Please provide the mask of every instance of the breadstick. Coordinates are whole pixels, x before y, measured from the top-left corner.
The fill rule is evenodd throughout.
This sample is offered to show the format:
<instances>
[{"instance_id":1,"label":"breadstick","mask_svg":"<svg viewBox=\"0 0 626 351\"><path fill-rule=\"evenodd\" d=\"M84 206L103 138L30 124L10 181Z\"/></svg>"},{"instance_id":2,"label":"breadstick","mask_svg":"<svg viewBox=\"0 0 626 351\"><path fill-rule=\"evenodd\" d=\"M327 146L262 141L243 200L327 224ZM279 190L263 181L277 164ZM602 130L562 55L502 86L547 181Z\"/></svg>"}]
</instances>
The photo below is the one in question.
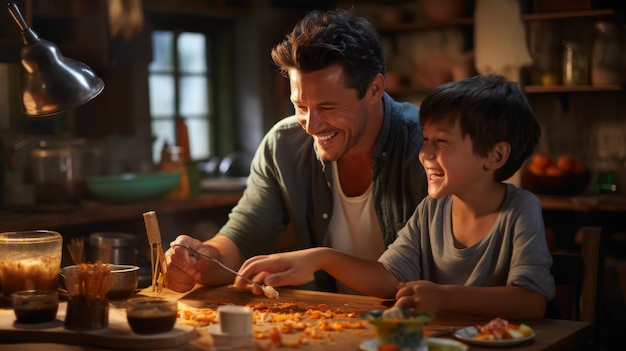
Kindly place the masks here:
<instances>
[{"instance_id":1,"label":"breadstick","mask_svg":"<svg viewBox=\"0 0 626 351\"><path fill-rule=\"evenodd\" d=\"M161 236L155 211L150 211L143 214L147 235L150 247L151 264L152 272L152 289L158 293L161 293L162 289L167 286L167 269L163 250L161 240Z\"/></svg>"}]
</instances>

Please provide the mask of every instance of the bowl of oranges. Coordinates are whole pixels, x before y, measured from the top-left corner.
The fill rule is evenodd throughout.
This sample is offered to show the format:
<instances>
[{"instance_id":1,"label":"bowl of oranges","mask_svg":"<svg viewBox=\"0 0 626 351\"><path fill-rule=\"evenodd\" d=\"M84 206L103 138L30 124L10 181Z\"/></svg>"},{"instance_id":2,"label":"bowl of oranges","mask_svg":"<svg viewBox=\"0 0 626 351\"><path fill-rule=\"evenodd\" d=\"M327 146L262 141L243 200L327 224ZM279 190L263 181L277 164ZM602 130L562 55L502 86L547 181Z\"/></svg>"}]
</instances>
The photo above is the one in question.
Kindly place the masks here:
<instances>
[{"instance_id":1,"label":"bowl of oranges","mask_svg":"<svg viewBox=\"0 0 626 351\"><path fill-rule=\"evenodd\" d=\"M579 160L568 154L559 155L557 158L553 158L549 155L544 153L537 153L532 156L527 164L522 170L522 187L539 194L554 195L577 195L584 191L587 187L591 178L591 172L588 166L584 162Z\"/></svg>"}]
</instances>

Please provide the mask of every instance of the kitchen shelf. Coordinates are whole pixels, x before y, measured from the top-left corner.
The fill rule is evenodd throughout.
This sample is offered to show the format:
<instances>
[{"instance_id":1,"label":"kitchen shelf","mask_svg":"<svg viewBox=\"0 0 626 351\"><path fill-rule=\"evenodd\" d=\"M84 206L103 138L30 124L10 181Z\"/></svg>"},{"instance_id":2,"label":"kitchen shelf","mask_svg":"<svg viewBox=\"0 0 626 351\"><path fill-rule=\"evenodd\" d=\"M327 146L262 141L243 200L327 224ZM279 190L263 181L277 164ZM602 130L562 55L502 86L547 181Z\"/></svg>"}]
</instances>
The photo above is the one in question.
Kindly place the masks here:
<instances>
[{"instance_id":1,"label":"kitchen shelf","mask_svg":"<svg viewBox=\"0 0 626 351\"><path fill-rule=\"evenodd\" d=\"M21 230L44 229L56 229L62 227L87 225L95 223L102 223L133 219L141 220L143 212L152 210L160 214L167 214L197 210L208 210L234 206L243 194L240 190L231 192L205 193L185 199L167 199L129 204L113 204L101 201L89 200L83 201L80 206L63 212L46 211L34 212L25 209L18 211L0 211L0 232Z\"/></svg>"},{"instance_id":2,"label":"kitchen shelf","mask_svg":"<svg viewBox=\"0 0 626 351\"><path fill-rule=\"evenodd\" d=\"M438 29L459 26L473 26L474 22L474 19L470 17L454 19L447 21L424 21L402 22L392 25L378 25L377 30L382 34L387 34L405 32L418 30Z\"/></svg>"},{"instance_id":3,"label":"kitchen shelf","mask_svg":"<svg viewBox=\"0 0 626 351\"><path fill-rule=\"evenodd\" d=\"M574 11L566 12L533 13L531 14L522 14L521 17L523 21L533 21L556 20L567 20L588 19L593 20L611 18L621 16L615 10L609 9L604 9L602 10Z\"/></svg>"},{"instance_id":4,"label":"kitchen shelf","mask_svg":"<svg viewBox=\"0 0 626 351\"><path fill-rule=\"evenodd\" d=\"M524 92L529 94L536 93L578 93L597 92L620 91L624 88L620 85L603 85L599 86L589 85L574 85L570 86L560 85L553 86L547 85L528 85L523 88Z\"/></svg>"}]
</instances>

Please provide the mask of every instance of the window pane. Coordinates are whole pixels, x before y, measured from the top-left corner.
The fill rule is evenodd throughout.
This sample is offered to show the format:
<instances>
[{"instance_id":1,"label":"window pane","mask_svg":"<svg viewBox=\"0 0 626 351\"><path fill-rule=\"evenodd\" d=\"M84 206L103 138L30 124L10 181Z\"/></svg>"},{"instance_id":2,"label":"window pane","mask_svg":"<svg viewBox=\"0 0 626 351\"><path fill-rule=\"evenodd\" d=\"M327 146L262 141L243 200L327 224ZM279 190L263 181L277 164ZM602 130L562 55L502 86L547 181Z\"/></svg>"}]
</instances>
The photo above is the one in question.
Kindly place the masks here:
<instances>
[{"instance_id":1,"label":"window pane","mask_svg":"<svg viewBox=\"0 0 626 351\"><path fill-rule=\"evenodd\" d=\"M188 76L186 77L181 77L180 82L180 112L182 116L197 115L203 115L207 114L207 101L208 97L207 86L207 80L205 76Z\"/></svg>"},{"instance_id":2,"label":"window pane","mask_svg":"<svg viewBox=\"0 0 626 351\"><path fill-rule=\"evenodd\" d=\"M152 134L155 138L155 142L153 144L153 148L152 152L154 164L158 164L160 162L161 152L164 143L167 142L169 146L175 145L175 129L174 120L172 119L157 120L153 119L151 124L152 130Z\"/></svg>"},{"instance_id":3,"label":"window pane","mask_svg":"<svg viewBox=\"0 0 626 351\"><path fill-rule=\"evenodd\" d=\"M179 35L178 48L180 67L181 72L188 73L202 73L206 72L205 35L200 33L190 33L186 32Z\"/></svg>"},{"instance_id":4,"label":"window pane","mask_svg":"<svg viewBox=\"0 0 626 351\"><path fill-rule=\"evenodd\" d=\"M172 55L173 51L173 32L165 31L156 31L152 33L153 45L153 60L149 67L149 71L172 71L173 67L173 59Z\"/></svg>"},{"instance_id":5,"label":"window pane","mask_svg":"<svg viewBox=\"0 0 626 351\"><path fill-rule=\"evenodd\" d=\"M149 78L150 106L150 112L151 116L174 116L175 112L175 103L174 99L175 93L174 80L173 76L170 76L151 74Z\"/></svg>"},{"instance_id":6,"label":"window pane","mask_svg":"<svg viewBox=\"0 0 626 351\"><path fill-rule=\"evenodd\" d=\"M204 118L187 118L186 121L188 129L190 144L190 153L192 159L207 159L210 154L210 145L208 121Z\"/></svg>"}]
</instances>

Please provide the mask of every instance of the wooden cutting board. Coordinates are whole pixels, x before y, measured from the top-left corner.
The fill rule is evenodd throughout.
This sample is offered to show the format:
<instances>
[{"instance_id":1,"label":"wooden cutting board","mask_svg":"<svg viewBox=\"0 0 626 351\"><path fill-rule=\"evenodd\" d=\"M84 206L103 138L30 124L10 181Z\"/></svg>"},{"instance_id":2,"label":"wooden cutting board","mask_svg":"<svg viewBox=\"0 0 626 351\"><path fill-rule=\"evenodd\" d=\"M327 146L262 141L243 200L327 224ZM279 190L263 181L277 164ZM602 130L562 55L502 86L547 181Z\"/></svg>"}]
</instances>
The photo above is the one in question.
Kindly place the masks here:
<instances>
[{"instance_id":1,"label":"wooden cutting board","mask_svg":"<svg viewBox=\"0 0 626 351\"><path fill-rule=\"evenodd\" d=\"M128 324L126 317L125 310L111 306L109 313L109 327L104 329L89 331L73 331L64 328L63 323L65 318L66 302L60 302L56 319L50 322L35 324L25 324L15 323L15 316L12 309L0 309L0 340L9 343L25 342L52 343L57 343L77 345L86 345L114 349L157 349L173 347L183 344L197 337L193 327L188 326L177 323L172 331L166 333L147 335L141 335L133 333Z\"/></svg>"}]
</instances>

